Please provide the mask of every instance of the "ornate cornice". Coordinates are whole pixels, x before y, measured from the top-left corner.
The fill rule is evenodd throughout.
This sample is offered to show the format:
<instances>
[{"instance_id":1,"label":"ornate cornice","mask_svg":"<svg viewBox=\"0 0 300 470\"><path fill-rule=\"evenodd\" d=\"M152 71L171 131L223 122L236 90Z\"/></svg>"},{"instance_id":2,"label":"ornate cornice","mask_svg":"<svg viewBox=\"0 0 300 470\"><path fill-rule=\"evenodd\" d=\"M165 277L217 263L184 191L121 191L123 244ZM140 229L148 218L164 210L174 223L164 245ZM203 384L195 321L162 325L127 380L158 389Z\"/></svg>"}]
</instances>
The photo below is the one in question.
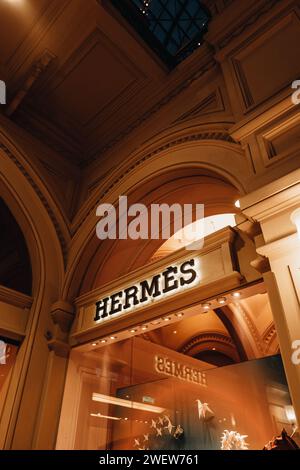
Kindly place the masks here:
<instances>
[{"instance_id":1,"label":"ornate cornice","mask_svg":"<svg viewBox=\"0 0 300 470\"><path fill-rule=\"evenodd\" d=\"M274 322L272 322L266 330L263 335L263 341L266 345L266 351L269 351L271 344L277 336L276 328Z\"/></svg>"},{"instance_id":2,"label":"ornate cornice","mask_svg":"<svg viewBox=\"0 0 300 470\"><path fill-rule=\"evenodd\" d=\"M236 348L234 343L232 339L228 336L218 333L213 332L211 333L203 333L198 335L194 337L184 344L184 346L180 348L179 352L183 353L184 354L188 354L190 350L196 346L201 345L201 344L209 341L212 342L216 342L224 344L231 347L235 350Z\"/></svg>"}]
</instances>

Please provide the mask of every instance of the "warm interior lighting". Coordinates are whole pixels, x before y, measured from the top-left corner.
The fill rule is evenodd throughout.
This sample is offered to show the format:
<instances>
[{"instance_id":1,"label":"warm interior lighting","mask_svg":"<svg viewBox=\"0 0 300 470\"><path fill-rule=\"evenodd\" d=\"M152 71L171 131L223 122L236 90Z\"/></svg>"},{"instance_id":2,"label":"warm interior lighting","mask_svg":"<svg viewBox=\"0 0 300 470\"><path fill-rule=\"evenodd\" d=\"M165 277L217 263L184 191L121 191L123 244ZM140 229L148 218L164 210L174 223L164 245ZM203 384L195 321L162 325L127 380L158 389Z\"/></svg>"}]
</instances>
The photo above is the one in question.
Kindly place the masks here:
<instances>
[{"instance_id":1,"label":"warm interior lighting","mask_svg":"<svg viewBox=\"0 0 300 470\"><path fill-rule=\"evenodd\" d=\"M117 338L115 336L111 336L110 338L111 340L115 340Z\"/></svg>"},{"instance_id":2,"label":"warm interior lighting","mask_svg":"<svg viewBox=\"0 0 300 470\"><path fill-rule=\"evenodd\" d=\"M100 413L90 413L90 416L94 417L107 419L114 420L118 420L118 421L122 419L122 418L110 416L103 415Z\"/></svg>"},{"instance_id":3,"label":"warm interior lighting","mask_svg":"<svg viewBox=\"0 0 300 470\"><path fill-rule=\"evenodd\" d=\"M24 0L2 0L5 1L7 3L18 5L21 5L19 4L24 3Z\"/></svg>"},{"instance_id":4,"label":"warm interior lighting","mask_svg":"<svg viewBox=\"0 0 300 470\"><path fill-rule=\"evenodd\" d=\"M95 343L92 343L92 346L97 346L97 343L93 342Z\"/></svg>"},{"instance_id":5,"label":"warm interior lighting","mask_svg":"<svg viewBox=\"0 0 300 470\"><path fill-rule=\"evenodd\" d=\"M296 226L299 240L300 238L300 208L297 208L291 215L291 219L292 223Z\"/></svg>"},{"instance_id":6,"label":"warm interior lighting","mask_svg":"<svg viewBox=\"0 0 300 470\"><path fill-rule=\"evenodd\" d=\"M103 339L102 338L101 343L106 343L106 341L107 340Z\"/></svg>"},{"instance_id":7,"label":"warm interior lighting","mask_svg":"<svg viewBox=\"0 0 300 470\"><path fill-rule=\"evenodd\" d=\"M226 300L226 298L225 297L221 297L217 299L218 303L221 304L225 304Z\"/></svg>"},{"instance_id":8,"label":"warm interior lighting","mask_svg":"<svg viewBox=\"0 0 300 470\"><path fill-rule=\"evenodd\" d=\"M134 333L138 330L135 329L132 329L131 328L130 333Z\"/></svg>"},{"instance_id":9,"label":"warm interior lighting","mask_svg":"<svg viewBox=\"0 0 300 470\"><path fill-rule=\"evenodd\" d=\"M163 318L164 321L169 321L171 319L168 317Z\"/></svg>"},{"instance_id":10,"label":"warm interior lighting","mask_svg":"<svg viewBox=\"0 0 300 470\"><path fill-rule=\"evenodd\" d=\"M209 309L211 305L210 303L204 303L206 304L202 304L202 308L207 309Z\"/></svg>"},{"instance_id":11,"label":"warm interior lighting","mask_svg":"<svg viewBox=\"0 0 300 470\"><path fill-rule=\"evenodd\" d=\"M235 214L231 213L226 213L205 217L187 225L183 228L179 230L163 244L155 254L159 256L161 252L165 256L166 253L175 251L189 245L194 242L204 240L204 238L211 234L228 226L236 227Z\"/></svg>"},{"instance_id":12,"label":"warm interior lighting","mask_svg":"<svg viewBox=\"0 0 300 470\"><path fill-rule=\"evenodd\" d=\"M240 200L236 200L234 204L236 208L240 208Z\"/></svg>"},{"instance_id":13,"label":"warm interior lighting","mask_svg":"<svg viewBox=\"0 0 300 470\"><path fill-rule=\"evenodd\" d=\"M290 406L285 406L285 410L286 416L288 420L291 424L296 422L296 418L295 411L293 407L294 406L288 405Z\"/></svg>"},{"instance_id":14,"label":"warm interior lighting","mask_svg":"<svg viewBox=\"0 0 300 470\"><path fill-rule=\"evenodd\" d=\"M233 297L238 298L241 296L240 292L235 292L231 295L233 295Z\"/></svg>"},{"instance_id":15,"label":"warm interior lighting","mask_svg":"<svg viewBox=\"0 0 300 470\"><path fill-rule=\"evenodd\" d=\"M142 330L146 330L148 328L145 324L143 327L142 325Z\"/></svg>"},{"instance_id":16,"label":"warm interior lighting","mask_svg":"<svg viewBox=\"0 0 300 470\"><path fill-rule=\"evenodd\" d=\"M110 404L124 407L129 408L156 413L160 414L164 412L165 409L163 408L138 402L125 400L120 398L108 396L103 394L96 393L92 393L92 400L95 401L107 404Z\"/></svg>"}]
</instances>

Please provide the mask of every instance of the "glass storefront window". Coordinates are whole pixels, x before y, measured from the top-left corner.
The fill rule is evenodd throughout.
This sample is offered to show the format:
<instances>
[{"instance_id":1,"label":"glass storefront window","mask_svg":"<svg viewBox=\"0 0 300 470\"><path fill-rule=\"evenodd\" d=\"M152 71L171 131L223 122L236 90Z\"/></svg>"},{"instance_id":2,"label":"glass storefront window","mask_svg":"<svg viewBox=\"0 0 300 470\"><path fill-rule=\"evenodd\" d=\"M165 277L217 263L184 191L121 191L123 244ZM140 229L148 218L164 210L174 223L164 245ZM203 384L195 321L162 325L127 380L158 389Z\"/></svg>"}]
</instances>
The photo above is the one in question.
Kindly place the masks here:
<instances>
[{"instance_id":1,"label":"glass storefront window","mask_svg":"<svg viewBox=\"0 0 300 470\"><path fill-rule=\"evenodd\" d=\"M70 357L57 444L57 448L122 450L127 449L236 449L261 449L284 428L291 434L295 423L291 423L291 402L280 355L271 356L222 367L218 367L149 341L145 336L138 336L130 339L90 350L72 350Z\"/></svg>"}]
</instances>

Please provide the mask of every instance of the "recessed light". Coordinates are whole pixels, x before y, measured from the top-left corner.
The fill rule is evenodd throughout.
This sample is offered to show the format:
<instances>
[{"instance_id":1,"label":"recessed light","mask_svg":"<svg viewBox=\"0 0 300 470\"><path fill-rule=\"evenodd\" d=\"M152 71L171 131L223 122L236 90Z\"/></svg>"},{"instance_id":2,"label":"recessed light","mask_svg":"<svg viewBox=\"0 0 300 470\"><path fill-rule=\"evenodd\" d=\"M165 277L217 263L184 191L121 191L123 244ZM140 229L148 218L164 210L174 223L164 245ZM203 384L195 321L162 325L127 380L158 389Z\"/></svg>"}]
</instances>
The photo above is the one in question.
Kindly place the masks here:
<instances>
[{"instance_id":1,"label":"recessed light","mask_svg":"<svg viewBox=\"0 0 300 470\"><path fill-rule=\"evenodd\" d=\"M93 345L91 346L97 346L97 343L95 342L91 344Z\"/></svg>"},{"instance_id":2,"label":"recessed light","mask_svg":"<svg viewBox=\"0 0 300 470\"><path fill-rule=\"evenodd\" d=\"M170 317L166 317L162 319L165 321L169 321L170 319Z\"/></svg>"},{"instance_id":3,"label":"recessed light","mask_svg":"<svg viewBox=\"0 0 300 470\"><path fill-rule=\"evenodd\" d=\"M102 343L106 343L108 341L106 339L102 339L101 342Z\"/></svg>"},{"instance_id":4,"label":"recessed light","mask_svg":"<svg viewBox=\"0 0 300 470\"><path fill-rule=\"evenodd\" d=\"M143 325L141 329L144 330L145 330L149 327L147 325Z\"/></svg>"},{"instance_id":5,"label":"recessed light","mask_svg":"<svg viewBox=\"0 0 300 470\"><path fill-rule=\"evenodd\" d=\"M225 304L226 302L226 298L225 297L221 297L217 299L217 302L221 304Z\"/></svg>"},{"instance_id":6,"label":"recessed light","mask_svg":"<svg viewBox=\"0 0 300 470\"><path fill-rule=\"evenodd\" d=\"M209 303L206 303L202 304L202 308L207 309L209 309L211 305L211 303L207 302Z\"/></svg>"},{"instance_id":7,"label":"recessed light","mask_svg":"<svg viewBox=\"0 0 300 470\"><path fill-rule=\"evenodd\" d=\"M184 315L181 311L180 313L176 313L177 318L178 317L182 317Z\"/></svg>"},{"instance_id":8,"label":"recessed light","mask_svg":"<svg viewBox=\"0 0 300 470\"><path fill-rule=\"evenodd\" d=\"M115 340L117 338L115 336L111 336L110 338L111 340Z\"/></svg>"},{"instance_id":9,"label":"recessed light","mask_svg":"<svg viewBox=\"0 0 300 470\"><path fill-rule=\"evenodd\" d=\"M135 329L132 329L131 328L130 333L134 333L138 330Z\"/></svg>"},{"instance_id":10,"label":"recessed light","mask_svg":"<svg viewBox=\"0 0 300 470\"><path fill-rule=\"evenodd\" d=\"M174 329L173 334L177 334L177 331L175 330Z\"/></svg>"},{"instance_id":11,"label":"recessed light","mask_svg":"<svg viewBox=\"0 0 300 470\"><path fill-rule=\"evenodd\" d=\"M233 297L237 298L241 296L240 292L235 292L231 295L233 295Z\"/></svg>"}]
</instances>

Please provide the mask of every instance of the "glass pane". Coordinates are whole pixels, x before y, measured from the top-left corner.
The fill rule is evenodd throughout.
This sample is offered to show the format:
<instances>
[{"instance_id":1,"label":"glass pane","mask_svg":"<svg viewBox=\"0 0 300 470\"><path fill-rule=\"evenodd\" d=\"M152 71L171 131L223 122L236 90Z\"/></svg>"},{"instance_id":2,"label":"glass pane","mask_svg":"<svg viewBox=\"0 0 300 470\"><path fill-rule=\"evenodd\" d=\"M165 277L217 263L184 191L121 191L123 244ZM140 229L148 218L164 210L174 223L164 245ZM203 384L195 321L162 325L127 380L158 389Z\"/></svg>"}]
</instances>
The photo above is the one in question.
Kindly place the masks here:
<instances>
[{"instance_id":1,"label":"glass pane","mask_svg":"<svg viewBox=\"0 0 300 470\"><path fill-rule=\"evenodd\" d=\"M87 352L74 350L71 354L57 448L124 450L122 449L213 449L230 448L261 449L284 428L291 434L295 425L290 417L292 406L280 355L272 356L222 367L218 367L159 345L155 345L145 337L139 336Z\"/></svg>"}]
</instances>

